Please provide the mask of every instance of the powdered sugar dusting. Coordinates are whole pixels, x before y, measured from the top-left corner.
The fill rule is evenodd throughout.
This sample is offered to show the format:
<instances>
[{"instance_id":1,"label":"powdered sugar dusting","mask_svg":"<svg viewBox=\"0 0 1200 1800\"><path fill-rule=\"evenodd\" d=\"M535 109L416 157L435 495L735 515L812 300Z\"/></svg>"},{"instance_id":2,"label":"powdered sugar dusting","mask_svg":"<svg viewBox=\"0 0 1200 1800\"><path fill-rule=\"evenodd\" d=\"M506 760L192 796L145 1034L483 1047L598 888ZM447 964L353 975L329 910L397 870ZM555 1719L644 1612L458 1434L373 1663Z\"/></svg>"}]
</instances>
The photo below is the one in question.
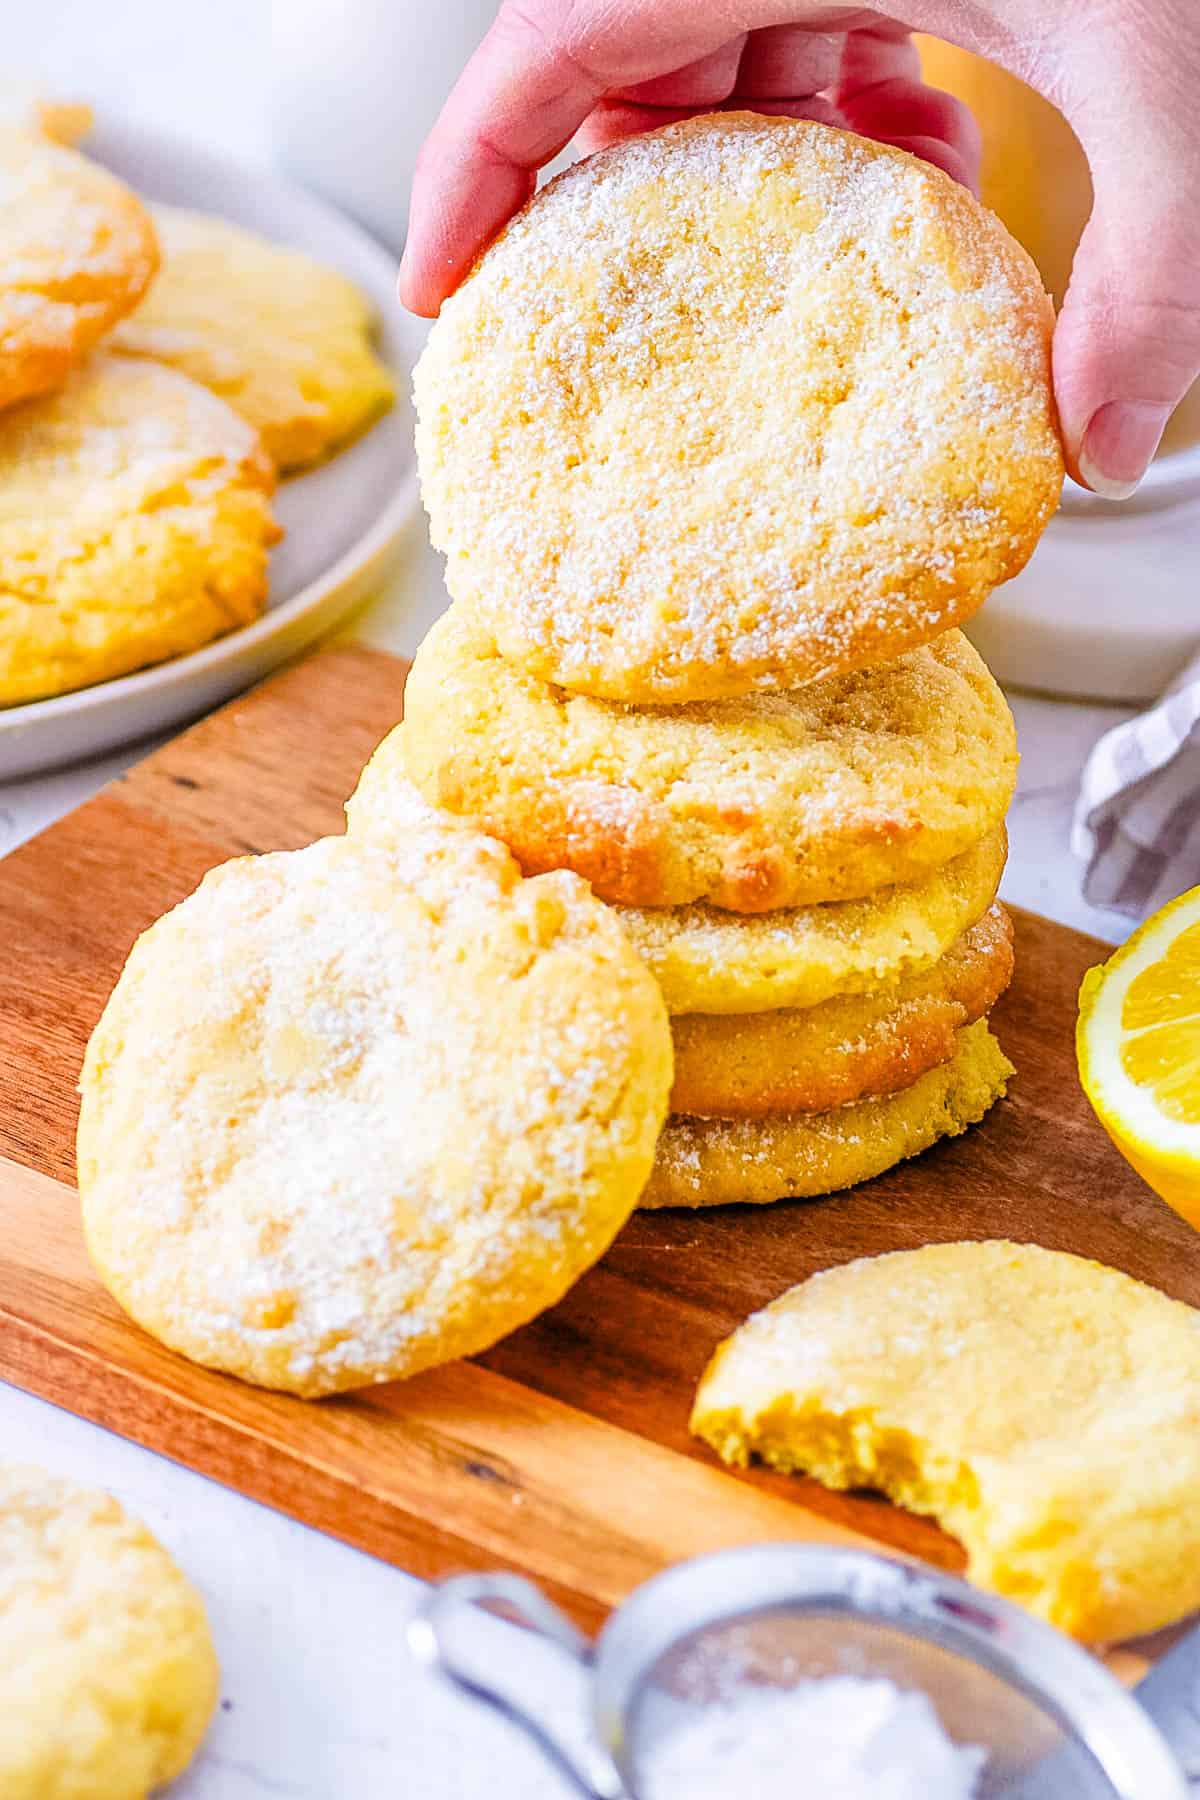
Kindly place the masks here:
<instances>
[{"instance_id":1,"label":"powdered sugar dusting","mask_svg":"<svg viewBox=\"0 0 1200 1800\"><path fill-rule=\"evenodd\" d=\"M1049 309L1029 266L993 220L935 170L821 126L729 116L644 137L567 172L516 221L444 310L416 374L422 477L436 541L448 551L451 591L472 598L496 630L501 648L567 685L623 698L672 700L783 685L896 652L950 624L1023 561L1055 500L1062 470L1048 402Z\"/></svg>"},{"instance_id":2,"label":"powdered sugar dusting","mask_svg":"<svg viewBox=\"0 0 1200 1800\"><path fill-rule=\"evenodd\" d=\"M105 169L33 133L0 124L0 352L9 362L0 372L0 404L53 387L109 327L135 304L154 272L156 257L154 234L147 215L133 194Z\"/></svg>"},{"instance_id":3,"label":"powdered sugar dusting","mask_svg":"<svg viewBox=\"0 0 1200 1800\"><path fill-rule=\"evenodd\" d=\"M976 652L956 630L884 666L830 678L793 691L672 707L634 707L572 693L529 674L500 655L492 636L462 604L450 607L422 643L405 687L405 722L377 751L363 776L357 804L385 817L393 772L404 767L428 797L501 836L526 868L573 867L607 900L656 907L704 901L742 913L849 898L922 875L953 857L1002 821L1016 776L1015 733L1007 704Z\"/></svg>"},{"instance_id":4,"label":"powdered sugar dusting","mask_svg":"<svg viewBox=\"0 0 1200 1800\"><path fill-rule=\"evenodd\" d=\"M89 1240L116 1293L135 1316L187 1353L273 1384L317 1392L390 1376L482 1347L556 1298L605 1246L628 1213L648 1170L669 1079L669 1047L660 999L612 921L569 874L524 883L502 847L412 803L415 827L401 858L346 840L325 840L299 852L227 864L139 944L91 1045L84 1075L80 1172Z\"/></svg>"},{"instance_id":5,"label":"powdered sugar dusting","mask_svg":"<svg viewBox=\"0 0 1200 1800\"><path fill-rule=\"evenodd\" d=\"M987 1756L981 1749L953 1744L926 1694L902 1690L889 1680L843 1675L801 1681L789 1690L745 1686L723 1704L706 1707L664 1738L649 1758L642 1786L647 1800L795 1800L807 1793L828 1800L972 1800Z\"/></svg>"},{"instance_id":6,"label":"powdered sugar dusting","mask_svg":"<svg viewBox=\"0 0 1200 1800\"><path fill-rule=\"evenodd\" d=\"M674 908L615 908L621 923L662 986L669 1012L731 1014L816 1005L836 994L866 993L932 965L990 906L1004 866L1007 844L1002 827L921 881L885 888L863 899L792 908L756 915L732 915L703 904Z\"/></svg>"}]
</instances>

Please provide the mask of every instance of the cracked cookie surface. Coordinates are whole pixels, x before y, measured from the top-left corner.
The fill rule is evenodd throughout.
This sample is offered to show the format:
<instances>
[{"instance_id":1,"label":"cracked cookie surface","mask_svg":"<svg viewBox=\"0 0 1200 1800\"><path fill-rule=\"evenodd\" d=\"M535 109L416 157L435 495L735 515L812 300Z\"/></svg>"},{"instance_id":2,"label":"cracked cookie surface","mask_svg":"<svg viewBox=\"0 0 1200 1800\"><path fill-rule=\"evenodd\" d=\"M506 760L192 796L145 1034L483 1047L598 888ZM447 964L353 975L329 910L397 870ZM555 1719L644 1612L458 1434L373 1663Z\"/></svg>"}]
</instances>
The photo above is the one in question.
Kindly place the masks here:
<instances>
[{"instance_id":1,"label":"cracked cookie surface","mask_svg":"<svg viewBox=\"0 0 1200 1800\"><path fill-rule=\"evenodd\" d=\"M529 873L565 866L584 876L604 899L639 906L673 906L703 901L738 913L861 897L883 886L920 879L1002 823L1016 780L1017 756L1012 712L985 665L961 633L953 631L883 667L828 679L790 692L656 709L594 700L527 674L502 658L486 628L458 605L437 621L418 651L406 684L404 724L377 751L362 778L360 805L370 805L370 789L407 772L428 798L502 838Z\"/></svg>"},{"instance_id":2,"label":"cracked cookie surface","mask_svg":"<svg viewBox=\"0 0 1200 1800\"><path fill-rule=\"evenodd\" d=\"M260 615L267 596L267 549L280 535L269 504L276 477L256 433L218 398L173 370L96 353L56 392L0 413L0 705L41 699L121 675L197 648Z\"/></svg>"},{"instance_id":3,"label":"cracked cookie surface","mask_svg":"<svg viewBox=\"0 0 1200 1800\"><path fill-rule=\"evenodd\" d=\"M1063 471L1050 384L1052 309L1031 259L964 187L903 151L811 122L732 113L685 121L596 153L550 182L500 235L442 310L414 375L422 489L452 595L473 602L504 655L545 679L590 695L642 703L676 703L784 688L896 657L961 621L1026 562L1059 498Z\"/></svg>"},{"instance_id":4,"label":"cracked cookie surface","mask_svg":"<svg viewBox=\"0 0 1200 1800\"><path fill-rule=\"evenodd\" d=\"M149 215L135 195L103 167L33 131L0 124L0 408L56 388L108 330L135 305L151 281L158 264L157 240Z\"/></svg>"},{"instance_id":5,"label":"cracked cookie surface","mask_svg":"<svg viewBox=\"0 0 1200 1800\"><path fill-rule=\"evenodd\" d=\"M403 850L395 854L348 837L223 865L138 941L90 1042L82 1075L78 1163L85 1235L93 1261L113 1295L144 1328L192 1359L264 1385L312 1396L399 1377L482 1350L553 1303L601 1255L632 1211L649 1173L670 1087L671 1043L661 996L610 912L574 874L524 878L504 846L427 807L411 791Z\"/></svg>"}]
</instances>

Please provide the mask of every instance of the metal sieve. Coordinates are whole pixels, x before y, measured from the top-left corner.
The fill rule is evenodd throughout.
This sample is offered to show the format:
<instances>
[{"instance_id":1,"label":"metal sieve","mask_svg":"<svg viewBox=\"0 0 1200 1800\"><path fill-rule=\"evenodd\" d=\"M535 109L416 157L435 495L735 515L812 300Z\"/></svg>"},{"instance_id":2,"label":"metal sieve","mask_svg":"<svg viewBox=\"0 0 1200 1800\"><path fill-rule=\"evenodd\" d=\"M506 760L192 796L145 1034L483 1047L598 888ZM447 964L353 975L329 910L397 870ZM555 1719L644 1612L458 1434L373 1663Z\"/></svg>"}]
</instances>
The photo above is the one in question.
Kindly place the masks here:
<instances>
[{"instance_id":1,"label":"metal sieve","mask_svg":"<svg viewBox=\"0 0 1200 1800\"><path fill-rule=\"evenodd\" d=\"M988 1752L977 1791L980 1800L1187 1800L1188 1786L1176 1757L1150 1716L1098 1661L1053 1629L1014 1606L939 1572L864 1552L816 1546L773 1545L729 1550L682 1564L643 1584L612 1615L593 1646L530 1582L507 1575L457 1577L432 1590L409 1625L409 1646L417 1658L521 1726L588 1800L639 1800L658 1749L697 1710L728 1702L747 1688L783 1690L819 1676L878 1677L927 1695L948 1738ZM537 1655L519 1654L513 1617Z\"/></svg>"}]
</instances>

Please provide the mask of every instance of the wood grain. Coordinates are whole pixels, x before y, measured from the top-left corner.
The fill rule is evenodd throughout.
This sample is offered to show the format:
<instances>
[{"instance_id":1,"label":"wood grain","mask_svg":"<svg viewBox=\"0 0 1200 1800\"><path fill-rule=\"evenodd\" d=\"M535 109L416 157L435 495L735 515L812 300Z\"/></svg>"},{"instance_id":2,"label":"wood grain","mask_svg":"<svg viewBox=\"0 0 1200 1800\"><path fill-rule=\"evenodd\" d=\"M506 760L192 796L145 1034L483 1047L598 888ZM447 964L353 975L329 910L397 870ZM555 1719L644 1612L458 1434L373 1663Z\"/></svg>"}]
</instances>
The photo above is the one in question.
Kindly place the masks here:
<instances>
[{"instance_id":1,"label":"wood grain","mask_svg":"<svg viewBox=\"0 0 1200 1800\"><path fill-rule=\"evenodd\" d=\"M1200 1305L1200 1264L1194 1235L1124 1166L1093 1118L1076 1080L1071 1032L1081 971L1107 953L1106 946L1032 915L1017 915L1017 980L995 1016L998 1033L1019 1070L1010 1096L979 1129L856 1191L822 1201L639 1216L560 1306L476 1361L319 1405L265 1393L183 1362L130 1325L89 1273L71 1189L76 1076L87 1036L136 934L189 891L211 864L247 850L292 846L341 827L341 807L370 748L400 714L403 666L379 652L339 648L302 663L200 725L0 865L0 1375L422 1576L497 1564L531 1573L587 1624L656 1567L706 1547L776 1537L861 1539L957 1569L960 1550L932 1526L868 1496L829 1494L814 1484L761 1472L726 1473L686 1433L691 1391L714 1345L749 1312L821 1266L930 1241L1005 1235L1094 1256Z\"/></svg>"}]
</instances>

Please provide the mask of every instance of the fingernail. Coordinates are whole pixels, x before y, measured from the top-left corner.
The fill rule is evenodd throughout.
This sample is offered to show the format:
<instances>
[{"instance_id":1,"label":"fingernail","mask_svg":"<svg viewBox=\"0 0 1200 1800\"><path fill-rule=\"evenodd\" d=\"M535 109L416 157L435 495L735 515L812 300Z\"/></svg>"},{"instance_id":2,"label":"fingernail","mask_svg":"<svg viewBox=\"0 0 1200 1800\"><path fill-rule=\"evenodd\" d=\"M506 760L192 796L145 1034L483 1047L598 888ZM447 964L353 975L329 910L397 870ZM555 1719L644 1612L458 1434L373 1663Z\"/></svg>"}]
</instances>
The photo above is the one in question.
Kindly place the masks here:
<instances>
[{"instance_id":1,"label":"fingernail","mask_svg":"<svg viewBox=\"0 0 1200 1800\"><path fill-rule=\"evenodd\" d=\"M1173 409L1156 403L1138 402L1110 402L1101 406L1092 417L1084 433L1079 454L1080 472L1088 486L1100 496L1112 499L1126 499L1136 490L1158 446Z\"/></svg>"}]
</instances>

